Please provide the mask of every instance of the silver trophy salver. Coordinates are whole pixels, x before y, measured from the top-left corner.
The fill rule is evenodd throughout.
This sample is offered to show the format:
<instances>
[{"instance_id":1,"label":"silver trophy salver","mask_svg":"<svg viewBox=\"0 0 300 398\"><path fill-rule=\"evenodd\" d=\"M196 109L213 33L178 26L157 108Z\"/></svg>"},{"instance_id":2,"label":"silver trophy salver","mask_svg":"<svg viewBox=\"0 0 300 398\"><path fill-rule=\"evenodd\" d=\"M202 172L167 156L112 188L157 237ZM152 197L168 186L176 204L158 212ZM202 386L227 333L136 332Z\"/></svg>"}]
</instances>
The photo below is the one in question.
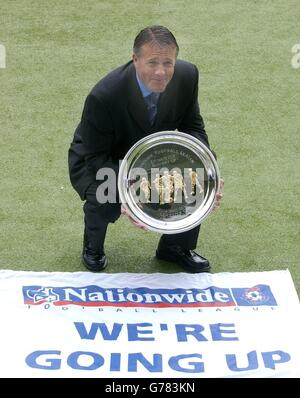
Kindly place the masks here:
<instances>
[{"instance_id":1,"label":"silver trophy salver","mask_svg":"<svg viewBox=\"0 0 300 398\"><path fill-rule=\"evenodd\" d=\"M213 208L216 194L219 190L220 182L220 172L216 161L211 151L199 140L188 134L176 131L163 131L146 136L135 144L127 153L120 166L118 181L119 196L122 203L131 217L138 222L143 224L148 229L159 233L168 234L180 233L191 229L197 226L209 215Z\"/></svg>"}]
</instances>

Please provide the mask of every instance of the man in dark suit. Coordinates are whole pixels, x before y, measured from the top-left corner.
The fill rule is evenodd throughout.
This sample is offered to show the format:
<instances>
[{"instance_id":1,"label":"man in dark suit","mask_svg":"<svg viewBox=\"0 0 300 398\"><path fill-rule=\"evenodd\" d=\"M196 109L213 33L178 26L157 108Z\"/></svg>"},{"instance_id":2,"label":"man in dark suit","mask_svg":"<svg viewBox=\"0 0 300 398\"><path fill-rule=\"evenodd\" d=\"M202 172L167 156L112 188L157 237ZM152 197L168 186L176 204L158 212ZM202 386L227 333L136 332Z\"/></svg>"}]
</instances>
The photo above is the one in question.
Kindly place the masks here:
<instances>
[{"instance_id":1,"label":"man in dark suit","mask_svg":"<svg viewBox=\"0 0 300 398\"><path fill-rule=\"evenodd\" d=\"M135 39L132 60L108 74L96 84L86 99L80 123L77 128L69 152L69 161L70 179L74 188L85 202L84 207L85 222L84 241L82 260L87 269L94 271L102 271L108 263L104 251L104 242L108 224L117 220L121 213L121 203L98 203L96 196L97 187L104 181L95 179L97 172L105 167L118 172L119 161L139 139L155 132L176 129L196 137L209 147L208 139L198 105L198 71L195 65L177 59L178 47L175 37L167 28L160 26L151 26L142 30ZM208 260L192 251L196 247L200 226L189 231L173 235L162 235L156 253L157 258L178 263L188 272L207 272L210 268ZM222 194L218 194L218 203Z\"/></svg>"}]
</instances>

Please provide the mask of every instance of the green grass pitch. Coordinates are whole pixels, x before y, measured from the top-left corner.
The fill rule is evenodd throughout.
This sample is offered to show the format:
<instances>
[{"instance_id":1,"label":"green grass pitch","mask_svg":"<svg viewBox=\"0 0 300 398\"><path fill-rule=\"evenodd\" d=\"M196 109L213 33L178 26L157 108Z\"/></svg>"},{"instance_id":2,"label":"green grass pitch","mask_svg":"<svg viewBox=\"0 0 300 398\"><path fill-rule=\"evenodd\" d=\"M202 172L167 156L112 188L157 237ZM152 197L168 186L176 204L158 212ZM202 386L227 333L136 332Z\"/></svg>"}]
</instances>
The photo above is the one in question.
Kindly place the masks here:
<instances>
[{"instance_id":1,"label":"green grass pitch","mask_svg":"<svg viewBox=\"0 0 300 398\"><path fill-rule=\"evenodd\" d=\"M0 0L0 42L6 50L6 67L0 69L1 192L0 197L0 269L51 271L84 271L81 261L83 222L81 201L69 183L67 164L67 152L75 128L80 118L84 100L92 86L109 71L129 60L134 36L147 24L165 24L176 35L180 48L179 57L197 64L201 73L199 94L201 109L212 148L217 152L220 169L225 182L224 198L221 208L204 221L197 251L211 260L213 272L263 271L288 268L300 293L300 218L299 214L300 184L300 69L292 66L292 47L300 41L299 0L275 1L209 0L102 0L72 1ZM155 260L154 255L159 235L137 230L122 218L109 228L105 249L109 260L108 272L180 272L180 267Z\"/></svg>"}]
</instances>

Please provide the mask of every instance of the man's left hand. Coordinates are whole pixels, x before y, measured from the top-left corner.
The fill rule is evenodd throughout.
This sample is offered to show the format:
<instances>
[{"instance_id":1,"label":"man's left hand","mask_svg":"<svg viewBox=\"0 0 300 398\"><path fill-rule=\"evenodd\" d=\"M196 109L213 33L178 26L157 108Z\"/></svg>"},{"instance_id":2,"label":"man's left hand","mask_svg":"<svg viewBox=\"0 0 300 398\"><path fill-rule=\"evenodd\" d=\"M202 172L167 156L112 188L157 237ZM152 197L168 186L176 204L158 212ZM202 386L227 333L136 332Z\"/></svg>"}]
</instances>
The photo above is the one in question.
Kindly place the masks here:
<instances>
[{"instance_id":1,"label":"man's left hand","mask_svg":"<svg viewBox=\"0 0 300 398\"><path fill-rule=\"evenodd\" d=\"M216 194L216 199L215 201L213 210L215 210L220 207L220 204L222 199L224 195L223 193L224 183L224 179L221 178L220 181L220 189Z\"/></svg>"}]
</instances>

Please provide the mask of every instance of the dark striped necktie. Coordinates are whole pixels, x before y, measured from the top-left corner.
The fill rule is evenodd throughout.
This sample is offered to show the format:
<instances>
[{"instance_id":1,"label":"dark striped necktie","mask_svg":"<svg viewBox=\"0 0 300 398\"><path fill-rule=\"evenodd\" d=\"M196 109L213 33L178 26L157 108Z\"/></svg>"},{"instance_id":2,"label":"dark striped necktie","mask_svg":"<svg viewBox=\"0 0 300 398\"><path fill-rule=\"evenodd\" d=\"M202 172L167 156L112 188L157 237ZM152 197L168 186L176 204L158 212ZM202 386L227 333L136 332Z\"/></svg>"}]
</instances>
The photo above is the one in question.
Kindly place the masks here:
<instances>
[{"instance_id":1,"label":"dark striped necktie","mask_svg":"<svg viewBox=\"0 0 300 398\"><path fill-rule=\"evenodd\" d=\"M149 118L150 124L153 125L154 123L157 112L157 104L159 97L159 93L156 93L152 92L151 94L145 97Z\"/></svg>"}]
</instances>

